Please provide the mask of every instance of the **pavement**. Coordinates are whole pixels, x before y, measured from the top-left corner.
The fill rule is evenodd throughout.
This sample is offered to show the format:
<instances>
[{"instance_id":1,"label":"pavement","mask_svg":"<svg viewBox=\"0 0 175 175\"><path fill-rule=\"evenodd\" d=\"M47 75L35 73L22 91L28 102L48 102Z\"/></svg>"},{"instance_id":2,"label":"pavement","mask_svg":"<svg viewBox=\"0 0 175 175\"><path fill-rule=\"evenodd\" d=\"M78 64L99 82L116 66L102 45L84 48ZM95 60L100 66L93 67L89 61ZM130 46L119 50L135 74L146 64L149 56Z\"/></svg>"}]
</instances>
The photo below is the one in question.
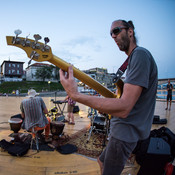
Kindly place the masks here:
<instances>
[{"instance_id":1,"label":"pavement","mask_svg":"<svg viewBox=\"0 0 175 175\"><path fill-rule=\"evenodd\" d=\"M96 160L85 157L81 155L74 154L68 156L59 154L58 152L48 152L42 151L37 154L33 154L31 149L27 155L29 157L20 158L9 156L7 152L0 152L0 175L6 174L7 175L26 175L24 174L41 175L45 174L47 175L61 174L66 174L99 175L100 173L99 168ZM10 140L9 134L12 133L9 126L8 119L13 115L20 114L20 103L25 97L10 97L0 96L0 112L1 110L0 119L0 140L5 139ZM168 122L167 124L161 125L160 124L152 125L152 129L157 129L163 126L167 127L175 133L175 103L172 103L171 110L165 110L166 106L166 101L156 101L155 115L159 115L161 119L166 118ZM74 134L83 129L87 129L90 125L90 121L87 117L88 107L84 105L77 103L80 109L80 112L75 114L75 125L71 125L65 124L64 132L70 136ZM133 163L126 166L122 174L122 175L129 174L135 174L139 167ZM49 110L55 105L51 101L52 97L43 97L43 101L44 100ZM57 97L56 100L64 100L65 97ZM64 114L67 115L66 108L65 106Z\"/></svg>"}]
</instances>

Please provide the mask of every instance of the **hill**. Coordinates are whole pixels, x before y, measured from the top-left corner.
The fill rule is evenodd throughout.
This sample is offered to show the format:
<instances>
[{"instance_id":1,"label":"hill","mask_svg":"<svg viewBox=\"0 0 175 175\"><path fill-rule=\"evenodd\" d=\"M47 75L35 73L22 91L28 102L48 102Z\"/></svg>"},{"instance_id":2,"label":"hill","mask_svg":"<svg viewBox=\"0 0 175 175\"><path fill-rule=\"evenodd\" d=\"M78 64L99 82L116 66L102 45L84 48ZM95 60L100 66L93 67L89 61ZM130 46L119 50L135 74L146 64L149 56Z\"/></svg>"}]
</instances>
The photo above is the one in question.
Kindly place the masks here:
<instances>
[{"instance_id":1,"label":"hill","mask_svg":"<svg viewBox=\"0 0 175 175\"><path fill-rule=\"evenodd\" d=\"M28 81L22 81L20 82L5 82L0 85L0 93L6 93L10 94L14 91L19 90L20 93L27 93L28 91L28 89L33 88L38 92L49 91L51 91L64 90L61 84L59 83L51 82L49 85L48 82L44 82Z\"/></svg>"}]
</instances>

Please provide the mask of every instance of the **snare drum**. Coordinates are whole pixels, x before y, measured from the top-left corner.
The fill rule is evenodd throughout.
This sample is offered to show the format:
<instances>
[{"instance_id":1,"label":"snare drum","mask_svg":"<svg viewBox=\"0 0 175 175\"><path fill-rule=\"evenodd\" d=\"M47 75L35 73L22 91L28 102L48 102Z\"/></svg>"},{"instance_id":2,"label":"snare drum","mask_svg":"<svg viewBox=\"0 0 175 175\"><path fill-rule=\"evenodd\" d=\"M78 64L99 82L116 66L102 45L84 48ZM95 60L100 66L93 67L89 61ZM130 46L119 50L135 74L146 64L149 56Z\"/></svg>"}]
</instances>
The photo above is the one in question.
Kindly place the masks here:
<instances>
[{"instance_id":1,"label":"snare drum","mask_svg":"<svg viewBox=\"0 0 175 175\"><path fill-rule=\"evenodd\" d=\"M53 137L53 141L54 140L58 139L61 134L62 134L65 124L63 122L59 121L54 121L50 123L51 132Z\"/></svg>"}]
</instances>

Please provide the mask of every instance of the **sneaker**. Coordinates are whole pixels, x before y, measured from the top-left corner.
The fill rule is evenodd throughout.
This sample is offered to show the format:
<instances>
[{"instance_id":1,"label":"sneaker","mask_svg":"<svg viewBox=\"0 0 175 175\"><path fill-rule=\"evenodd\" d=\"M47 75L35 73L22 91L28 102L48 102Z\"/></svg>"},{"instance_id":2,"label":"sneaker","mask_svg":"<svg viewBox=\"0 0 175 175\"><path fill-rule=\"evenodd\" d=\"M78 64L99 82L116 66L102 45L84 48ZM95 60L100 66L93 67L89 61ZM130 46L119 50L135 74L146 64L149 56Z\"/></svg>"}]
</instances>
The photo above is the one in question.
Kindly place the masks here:
<instances>
[{"instance_id":1,"label":"sneaker","mask_svg":"<svg viewBox=\"0 0 175 175\"><path fill-rule=\"evenodd\" d=\"M67 124L74 125L76 124L74 122L70 122Z\"/></svg>"},{"instance_id":2,"label":"sneaker","mask_svg":"<svg viewBox=\"0 0 175 175\"><path fill-rule=\"evenodd\" d=\"M165 108L166 111L168 108Z\"/></svg>"}]
</instances>

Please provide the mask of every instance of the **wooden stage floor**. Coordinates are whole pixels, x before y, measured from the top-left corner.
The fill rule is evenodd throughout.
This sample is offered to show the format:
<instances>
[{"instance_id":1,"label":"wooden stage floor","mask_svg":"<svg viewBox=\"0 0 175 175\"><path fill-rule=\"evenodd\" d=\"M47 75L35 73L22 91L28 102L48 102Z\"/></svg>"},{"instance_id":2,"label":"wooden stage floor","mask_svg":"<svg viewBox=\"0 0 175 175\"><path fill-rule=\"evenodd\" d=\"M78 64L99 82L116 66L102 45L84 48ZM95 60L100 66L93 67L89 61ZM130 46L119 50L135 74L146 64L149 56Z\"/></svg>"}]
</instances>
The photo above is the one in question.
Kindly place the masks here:
<instances>
[{"instance_id":1,"label":"wooden stage floor","mask_svg":"<svg viewBox=\"0 0 175 175\"><path fill-rule=\"evenodd\" d=\"M30 150L25 156L21 157L15 157L11 156L6 152L0 152L0 175L54 175L58 174L75 175L100 175L99 167L96 159L92 159L75 153L75 154L62 155L57 151L41 151L38 153L34 150ZM10 139L9 134L11 134L10 128L8 120L12 115L20 114L20 103L25 97L0 97L0 140L5 139L9 141ZM70 125L66 124L63 132L71 136L71 135L77 133L79 130L90 127L90 121L87 116L88 107L78 103L80 109L79 113L75 114L75 125ZM166 102L157 101L156 106L155 115L159 115L161 119L162 118L167 118L168 122L166 125L153 125L152 129L159 128L165 126L172 130L175 134L175 129L174 125L175 121L175 103L172 103L171 111L165 110ZM125 167L122 175L127 175L129 174L133 175L137 174L138 168L137 164L129 163ZM53 98L51 97L43 97L46 104L49 109L53 107L53 103L49 101ZM65 97L61 97L56 100L63 100ZM65 115L67 114L66 112L67 108L65 108Z\"/></svg>"}]
</instances>

